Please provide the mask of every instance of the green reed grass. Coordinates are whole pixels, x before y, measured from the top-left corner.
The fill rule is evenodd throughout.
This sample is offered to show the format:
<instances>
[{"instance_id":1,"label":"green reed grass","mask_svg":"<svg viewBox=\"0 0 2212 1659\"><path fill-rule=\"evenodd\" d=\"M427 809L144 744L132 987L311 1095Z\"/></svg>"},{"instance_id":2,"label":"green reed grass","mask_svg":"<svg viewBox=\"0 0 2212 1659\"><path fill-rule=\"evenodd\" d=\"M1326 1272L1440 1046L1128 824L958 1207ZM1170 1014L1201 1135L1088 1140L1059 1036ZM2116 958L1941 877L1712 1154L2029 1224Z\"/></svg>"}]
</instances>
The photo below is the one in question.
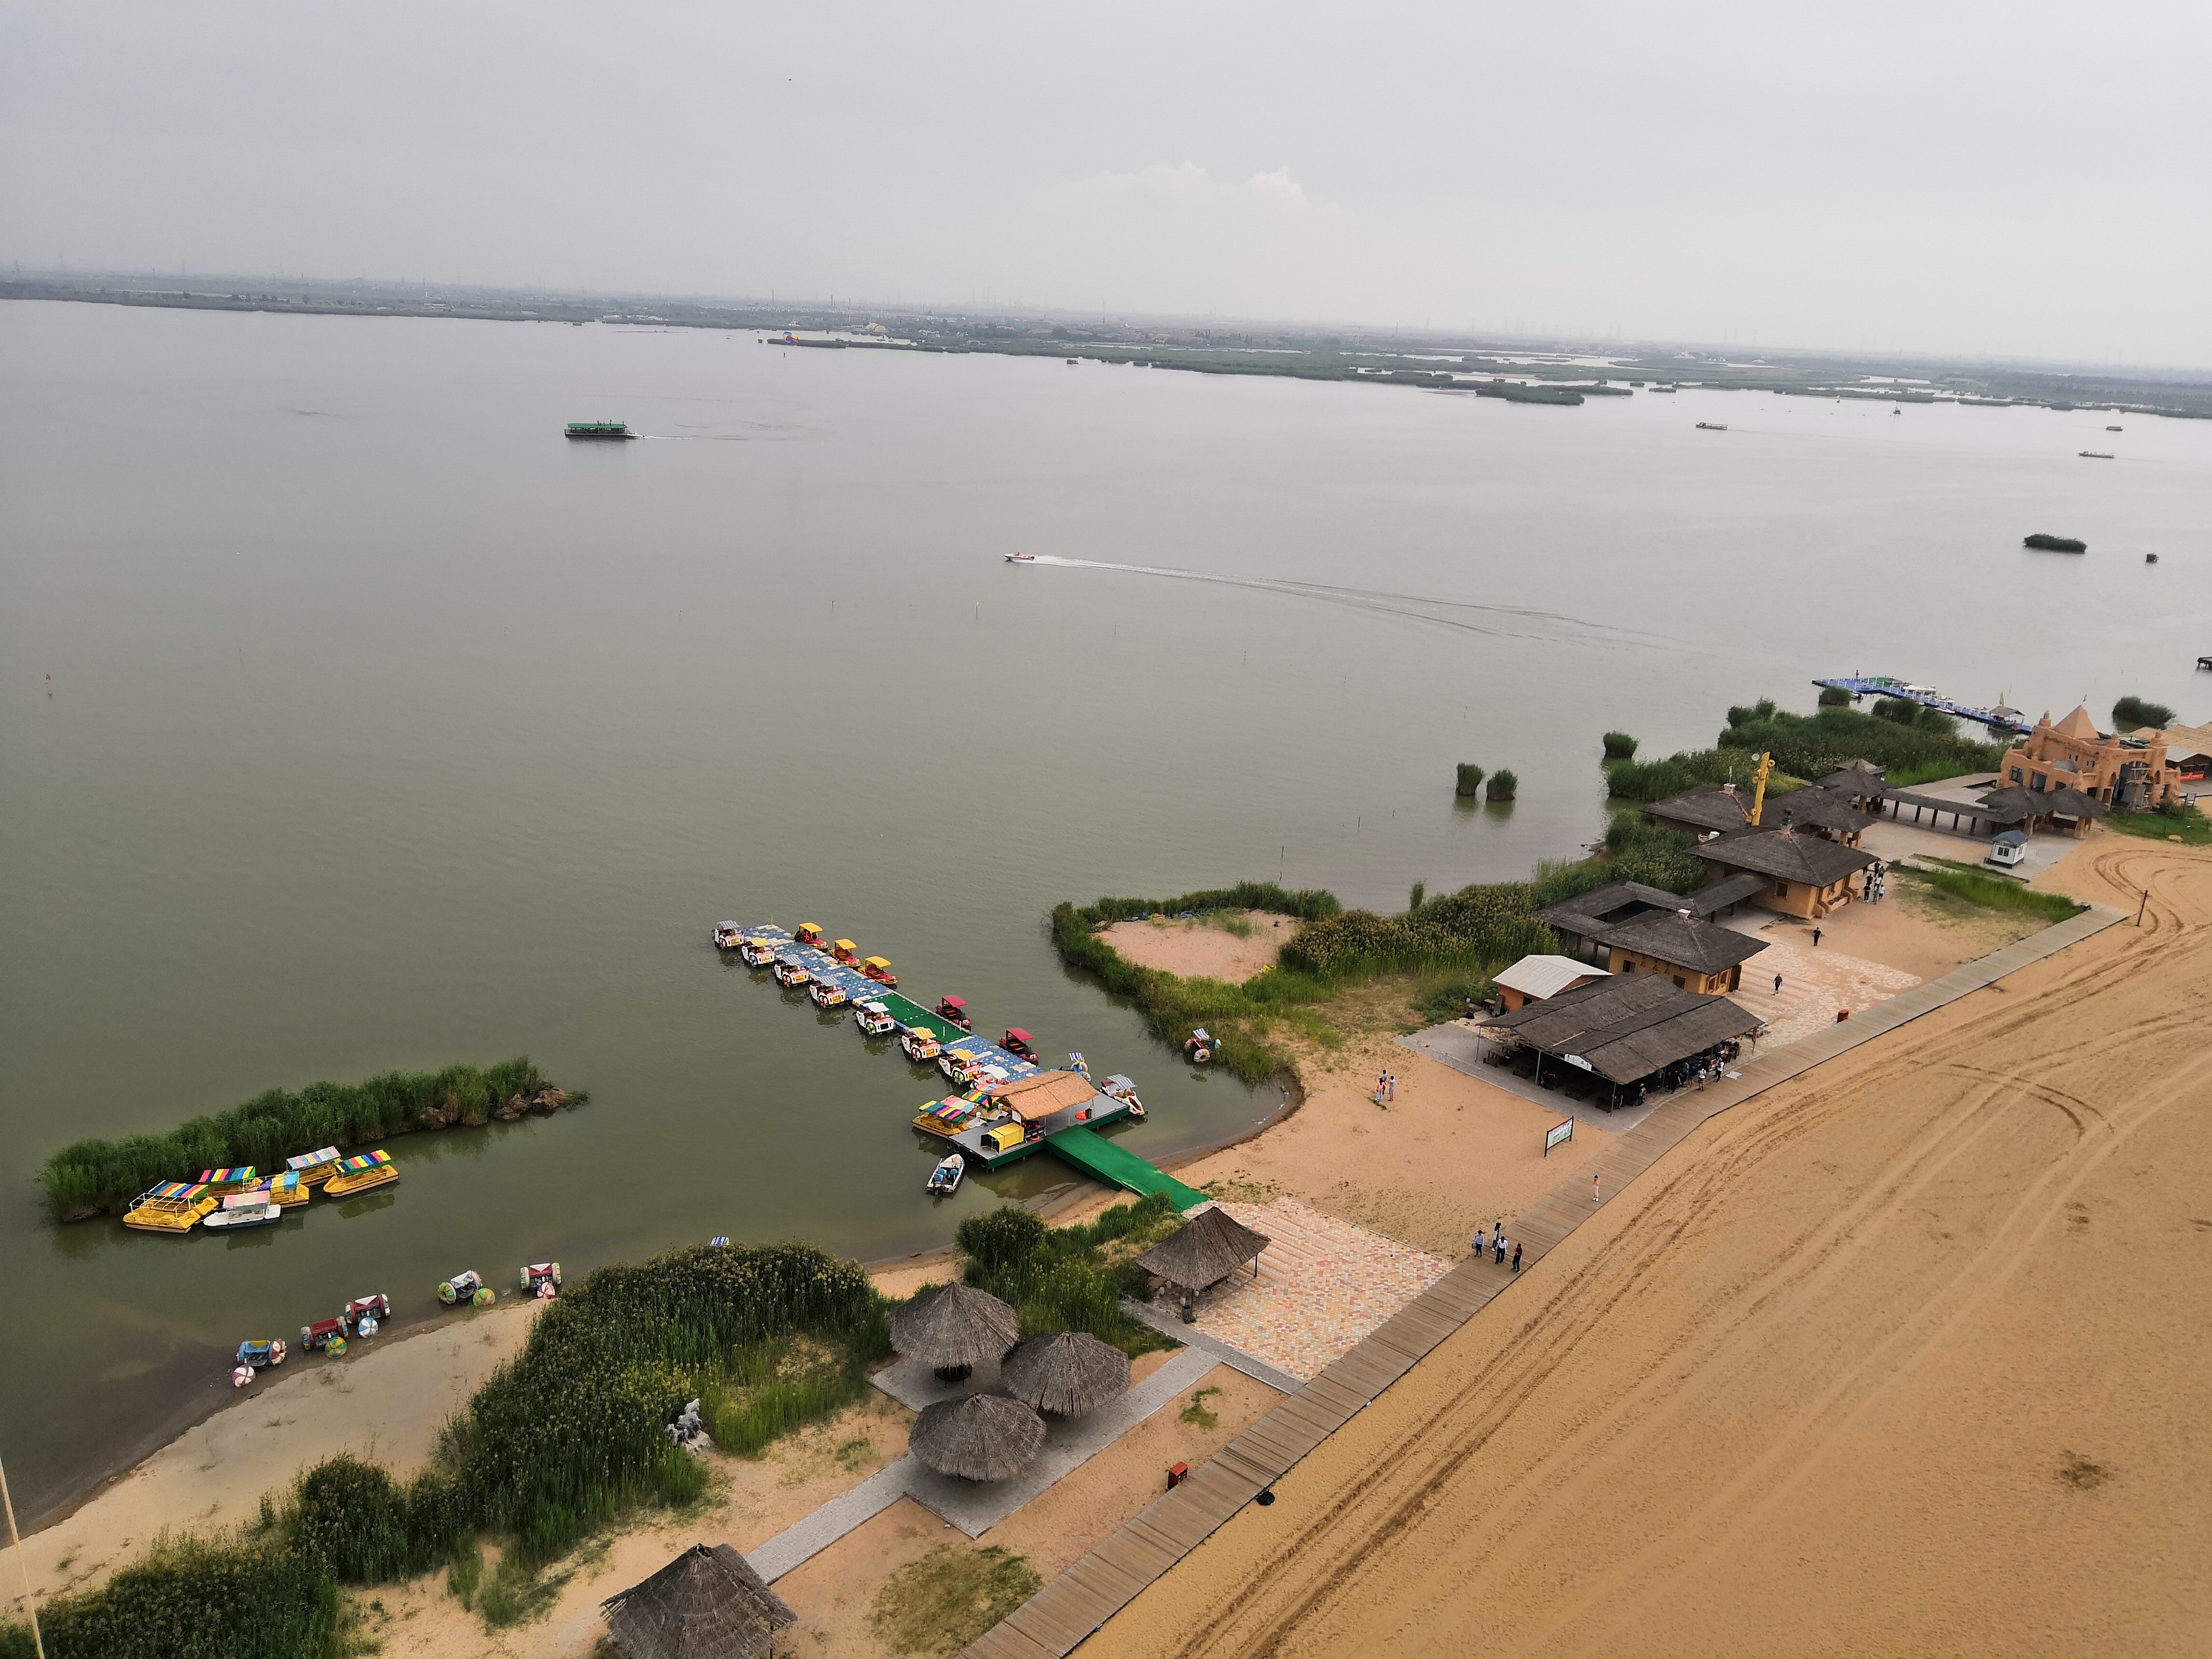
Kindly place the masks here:
<instances>
[{"instance_id":1,"label":"green reed grass","mask_svg":"<svg viewBox=\"0 0 2212 1659\"><path fill-rule=\"evenodd\" d=\"M100 1589L55 1597L39 1608L41 1632L48 1659L309 1659L333 1650L338 1624L338 1590L327 1569L308 1558L266 1544L241 1545L188 1538L165 1540L140 1561L119 1571ZM0 1655L30 1654L33 1647L27 1626L9 1626Z\"/></svg>"},{"instance_id":2,"label":"green reed grass","mask_svg":"<svg viewBox=\"0 0 2212 1659\"><path fill-rule=\"evenodd\" d=\"M1920 883L1964 901L1992 908L2039 916L2053 923L2072 918L2085 907L2056 893L2030 888L2014 880L1966 869L1900 865L1893 867L1896 876Z\"/></svg>"},{"instance_id":3,"label":"green reed grass","mask_svg":"<svg viewBox=\"0 0 2212 1659\"><path fill-rule=\"evenodd\" d=\"M295 1092L276 1088L221 1113L196 1117L167 1132L80 1140L52 1155L40 1175L47 1201L56 1218L68 1220L122 1212L131 1200L161 1181L190 1180L204 1168L252 1164L266 1172L281 1170L286 1158L329 1145L346 1149L423 1127L425 1113L454 1114L459 1121L482 1125L495 1109L519 1096L527 1100L550 1083L525 1055L484 1067L458 1064L434 1073L387 1072L353 1085L316 1081ZM568 1102L580 1104L589 1097L576 1092Z\"/></svg>"},{"instance_id":4,"label":"green reed grass","mask_svg":"<svg viewBox=\"0 0 2212 1659\"><path fill-rule=\"evenodd\" d=\"M1013 1205L969 1217L955 1231L964 1282L997 1296L1018 1310L1023 1337L1061 1331L1085 1331L1133 1355L1174 1346L1170 1340L1121 1310L1121 1298L1144 1295L1149 1278L1130 1258L1179 1224L1170 1200L1163 1194L1112 1206L1091 1223L1053 1229L1030 1211Z\"/></svg>"}]
</instances>

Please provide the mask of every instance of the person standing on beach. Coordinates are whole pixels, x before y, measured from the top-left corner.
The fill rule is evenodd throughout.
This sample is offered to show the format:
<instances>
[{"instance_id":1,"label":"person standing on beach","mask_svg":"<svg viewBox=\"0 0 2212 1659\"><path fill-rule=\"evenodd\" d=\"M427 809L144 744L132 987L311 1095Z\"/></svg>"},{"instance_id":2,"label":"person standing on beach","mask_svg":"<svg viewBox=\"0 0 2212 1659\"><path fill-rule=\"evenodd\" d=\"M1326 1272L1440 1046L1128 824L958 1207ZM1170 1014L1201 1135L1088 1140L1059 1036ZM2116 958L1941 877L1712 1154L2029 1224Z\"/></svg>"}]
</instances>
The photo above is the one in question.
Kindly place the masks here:
<instances>
[{"instance_id":1,"label":"person standing on beach","mask_svg":"<svg viewBox=\"0 0 2212 1659\"><path fill-rule=\"evenodd\" d=\"M1601 1203L1601 1191L1600 1176L1594 1170L1593 1176L1593 1205Z\"/></svg>"},{"instance_id":2,"label":"person standing on beach","mask_svg":"<svg viewBox=\"0 0 2212 1659\"><path fill-rule=\"evenodd\" d=\"M1385 1078L1388 1097L1390 1101L1395 1102L1395 1091L1396 1079L1395 1074L1386 1073Z\"/></svg>"},{"instance_id":3,"label":"person standing on beach","mask_svg":"<svg viewBox=\"0 0 2212 1659\"><path fill-rule=\"evenodd\" d=\"M1517 1242L1513 1248L1511 1261L1511 1271L1516 1274L1521 1269L1522 1255L1522 1247Z\"/></svg>"},{"instance_id":4,"label":"person standing on beach","mask_svg":"<svg viewBox=\"0 0 2212 1659\"><path fill-rule=\"evenodd\" d=\"M1784 982L1783 975L1778 973L1774 976L1772 994L1778 998Z\"/></svg>"},{"instance_id":5,"label":"person standing on beach","mask_svg":"<svg viewBox=\"0 0 2212 1659\"><path fill-rule=\"evenodd\" d=\"M1812 931L1812 944L1814 948L1818 948L1821 939L1822 929L1816 925Z\"/></svg>"}]
</instances>

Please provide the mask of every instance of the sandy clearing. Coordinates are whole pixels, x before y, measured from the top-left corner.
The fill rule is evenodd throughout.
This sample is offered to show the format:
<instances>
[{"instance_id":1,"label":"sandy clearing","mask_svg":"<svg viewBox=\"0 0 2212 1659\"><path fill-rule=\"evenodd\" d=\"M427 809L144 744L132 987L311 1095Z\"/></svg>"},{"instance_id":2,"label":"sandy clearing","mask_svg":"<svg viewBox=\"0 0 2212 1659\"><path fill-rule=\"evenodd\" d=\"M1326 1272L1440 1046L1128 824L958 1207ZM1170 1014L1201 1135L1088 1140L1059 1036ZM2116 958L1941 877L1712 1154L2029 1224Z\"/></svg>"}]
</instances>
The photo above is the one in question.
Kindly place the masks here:
<instances>
[{"instance_id":1,"label":"sandy clearing","mask_svg":"<svg viewBox=\"0 0 2212 1659\"><path fill-rule=\"evenodd\" d=\"M1238 983L1273 965L1280 947L1300 926L1295 919L1270 912L1255 910L1240 913L1253 932L1243 939L1217 926L1196 920L1132 921L1116 923L1103 931L1103 938L1129 962L1189 977L1207 977Z\"/></svg>"},{"instance_id":2,"label":"sandy clearing","mask_svg":"<svg viewBox=\"0 0 2212 1659\"><path fill-rule=\"evenodd\" d=\"M1247 1508L1085 1645L1091 1655L1583 1654L2199 1654L2212 1642L2212 1577L2201 1570L2212 1512L2212 1459L2199 1428L2212 1407L2212 1053L2202 1042L2212 967L2212 856L2109 838L2045 883L2116 903L2152 890L2145 929L2118 927L1799 1078L1704 1126L1280 1482L1273 1509Z\"/></svg>"},{"instance_id":3,"label":"sandy clearing","mask_svg":"<svg viewBox=\"0 0 2212 1659\"><path fill-rule=\"evenodd\" d=\"M241 1398L169 1443L61 1522L23 1540L39 1598L100 1582L140 1555L162 1529L227 1528L254 1516L264 1493L281 1498L298 1472L329 1455L349 1450L409 1472L426 1462L439 1430L500 1364L520 1347L538 1304L518 1298L386 1342L358 1344L344 1360L294 1357L275 1379L258 1382ZM10 1607L21 1614L21 1580L9 1570Z\"/></svg>"}]
</instances>

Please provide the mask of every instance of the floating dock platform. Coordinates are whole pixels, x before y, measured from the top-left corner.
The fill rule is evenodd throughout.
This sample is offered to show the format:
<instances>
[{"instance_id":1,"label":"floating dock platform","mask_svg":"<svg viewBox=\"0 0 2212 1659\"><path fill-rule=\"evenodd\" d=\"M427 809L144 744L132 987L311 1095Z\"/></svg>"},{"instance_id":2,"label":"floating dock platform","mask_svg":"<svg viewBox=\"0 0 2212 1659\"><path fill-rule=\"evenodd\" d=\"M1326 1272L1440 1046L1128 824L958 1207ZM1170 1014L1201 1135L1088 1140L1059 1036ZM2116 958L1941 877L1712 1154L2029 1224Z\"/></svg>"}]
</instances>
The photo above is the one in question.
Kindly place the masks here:
<instances>
[{"instance_id":1,"label":"floating dock platform","mask_svg":"<svg viewBox=\"0 0 2212 1659\"><path fill-rule=\"evenodd\" d=\"M1982 724L2000 732L2009 733L2026 729L2026 718L2020 711L2003 707L1984 708L1956 702L1928 686L1906 683L1887 676L1862 677L1856 676L1814 679L1815 686L1848 690L1855 698L1869 695L1912 702L1955 717Z\"/></svg>"},{"instance_id":2,"label":"floating dock platform","mask_svg":"<svg viewBox=\"0 0 2212 1659\"><path fill-rule=\"evenodd\" d=\"M998 1170L1042 1151L1050 1151L1081 1173L1142 1196L1165 1193L1180 1213L1208 1201L1206 1196L1096 1133L1097 1127L1128 1117L1127 1103L1094 1090L1090 1098L1066 1107L1030 1126L1040 1131L1001 1151L986 1144L984 1137L990 1125L980 1122L939 1139L957 1149L969 1164ZM794 958L816 979L842 988L851 1003L869 1000L881 1004L902 1029L929 1033L945 1051L1002 1071L1010 1083L1036 1076L1042 1068L979 1035L969 1033L816 946L801 945L788 930L769 925L744 928L744 937L772 942L780 955Z\"/></svg>"}]
</instances>

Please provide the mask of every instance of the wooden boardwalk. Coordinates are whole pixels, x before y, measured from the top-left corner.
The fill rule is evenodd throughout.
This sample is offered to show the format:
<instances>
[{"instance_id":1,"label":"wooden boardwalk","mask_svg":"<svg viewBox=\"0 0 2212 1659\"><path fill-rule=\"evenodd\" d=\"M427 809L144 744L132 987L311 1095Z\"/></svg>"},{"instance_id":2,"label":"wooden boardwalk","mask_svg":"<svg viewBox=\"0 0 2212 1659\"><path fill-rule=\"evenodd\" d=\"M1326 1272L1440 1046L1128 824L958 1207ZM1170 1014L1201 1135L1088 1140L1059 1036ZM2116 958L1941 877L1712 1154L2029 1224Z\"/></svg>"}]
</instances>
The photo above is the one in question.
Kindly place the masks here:
<instances>
[{"instance_id":1,"label":"wooden boardwalk","mask_svg":"<svg viewBox=\"0 0 2212 1659\"><path fill-rule=\"evenodd\" d=\"M1182 1486L1155 1501L967 1650L961 1659L1061 1659L1238 1511L1516 1281L1511 1271L1470 1257L1196 1470ZM1539 1259L1595 1212L1589 1177L1595 1172L1607 1201L1709 1118L1848 1050L1959 999L2128 918L2120 911L2093 905L2078 915L1917 987L1871 1010L1741 1067L1741 1077L1676 1095L1510 1224L1508 1237L1522 1244L1525 1264Z\"/></svg>"}]
</instances>

